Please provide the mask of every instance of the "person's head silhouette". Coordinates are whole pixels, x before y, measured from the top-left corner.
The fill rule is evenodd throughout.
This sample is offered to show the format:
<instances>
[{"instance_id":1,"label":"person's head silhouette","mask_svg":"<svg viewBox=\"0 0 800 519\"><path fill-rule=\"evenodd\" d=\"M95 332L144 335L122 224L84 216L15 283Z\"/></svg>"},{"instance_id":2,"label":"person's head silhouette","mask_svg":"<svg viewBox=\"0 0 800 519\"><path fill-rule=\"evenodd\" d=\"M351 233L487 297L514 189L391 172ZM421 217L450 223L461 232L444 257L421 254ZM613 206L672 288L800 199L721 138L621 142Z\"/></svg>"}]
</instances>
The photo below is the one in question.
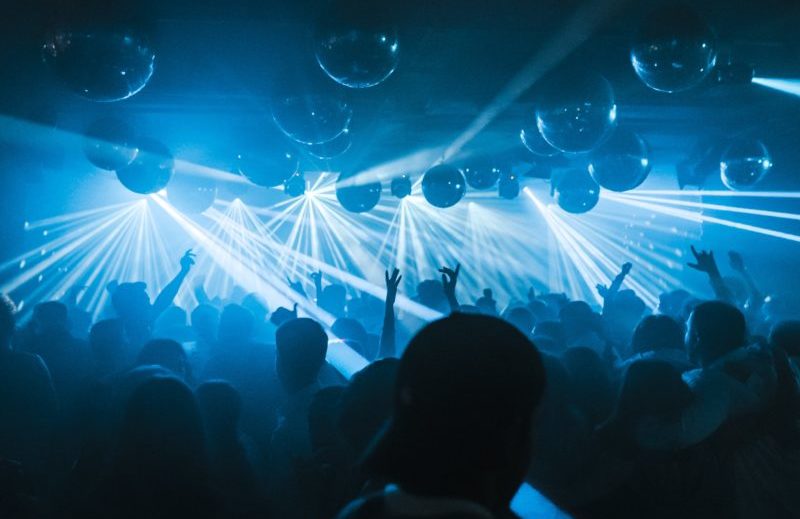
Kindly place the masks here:
<instances>
[{"instance_id":1,"label":"person's head silhouette","mask_svg":"<svg viewBox=\"0 0 800 519\"><path fill-rule=\"evenodd\" d=\"M277 374L286 392L293 393L303 389L315 383L327 353L328 337L321 325L312 319L304 318L298 318L286 322L279 327L276 333L276 347L277 353L276 362Z\"/></svg>"},{"instance_id":2,"label":"person's head silhouette","mask_svg":"<svg viewBox=\"0 0 800 519\"><path fill-rule=\"evenodd\" d=\"M367 457L366 470L399 485L404 491L417 495L463 499L478 503L494 511L506 511L511 500L524 478L530 458L531 421L544 389L544 372L541 357L531 342L512 325L491 316L456 314L428 325L415 336L401 358L395 389L393 418Z\"/></svg>"},{"instance_id":3,"label":"person's head silhouette","mask_svg":"<svg viewBox=\"0 0 800 519\"><path fill-rule=\"evenodd\" d=\"M667 349L684 350L684 330L683 326L671 317L664 315L652 315L646 317L639 322L634 331L631 344L634 353L641 353Z\"/></svg>"},{"instance_id":4,"label":"person's head silhouette","mask_svg":"<svg viewBox=\"0 0 800 519\"><path fill-rule=\"evenodd\" d=\"M728 353L738 348L745 346L747 339L747 331L744 315L735 306L719 301L709 301L697 305L691 314L686 335L686 347L692 359L704 366L708 365Z\"/></svg>"}]
</instances>

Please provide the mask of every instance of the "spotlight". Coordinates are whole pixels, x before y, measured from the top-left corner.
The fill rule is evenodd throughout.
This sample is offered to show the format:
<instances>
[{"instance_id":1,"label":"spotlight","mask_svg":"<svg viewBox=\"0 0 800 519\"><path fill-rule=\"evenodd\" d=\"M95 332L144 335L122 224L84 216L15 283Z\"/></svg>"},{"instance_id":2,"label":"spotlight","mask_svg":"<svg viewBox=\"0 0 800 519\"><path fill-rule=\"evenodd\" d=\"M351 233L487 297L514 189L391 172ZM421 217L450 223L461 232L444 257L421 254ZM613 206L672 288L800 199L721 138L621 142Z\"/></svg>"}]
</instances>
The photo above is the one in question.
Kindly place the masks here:
<instances>
[{"instance_id":1,"label":"spotlight","mask_svg":"<svg viewBox=\"0 0 800 519\"><path fill-rule=\"evenodd\" d=\"M293 175L284 182L284 192L288 195L292 197L296 197L301 196L305 193L306 189L306 184L305 179L303 173L299 172Z\"/></svg>"},{"instance_id":2,"label":"spotlight","mask_svg":"<svg viewBox=\"0 0 800 519\"><path fill-rule=\"evenodd\" d=\"M391 194L397 198L402 199L411 194L412 189L412 185L410 177L407 173L395 178L391 182Z\"/></svg>"}]
</instances>

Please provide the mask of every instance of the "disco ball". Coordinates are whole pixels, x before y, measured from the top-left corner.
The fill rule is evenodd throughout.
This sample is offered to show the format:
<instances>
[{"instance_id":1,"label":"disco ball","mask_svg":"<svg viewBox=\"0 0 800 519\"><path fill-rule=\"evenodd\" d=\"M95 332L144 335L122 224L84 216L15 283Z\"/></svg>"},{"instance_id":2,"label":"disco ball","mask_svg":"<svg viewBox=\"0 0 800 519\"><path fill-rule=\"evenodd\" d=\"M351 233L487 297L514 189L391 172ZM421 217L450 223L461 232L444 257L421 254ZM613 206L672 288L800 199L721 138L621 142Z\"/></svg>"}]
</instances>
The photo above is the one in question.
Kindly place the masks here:
<instances>
[{"instance_id":1,"label":"disco ball","mask_svg":"<svg viewBox=\"0 0 800 519\"><path fill-rule=\"evenodd\" d=\"M720 161L720 173L722 182L731 190L741 190L750 188L758 183L766 176L773 166L769 152L762 142L758 140L747 140L741 139L733 142L724 152Z\"/></svg>"},{"instance_id":2,"label":"disco ball","mask_svg":"<svg viewBox=\"0 0 800 519\"><path fill-rule=\"evenodd\" d=\"M564 211L575 214L586 213L596 206L599 200L600 192L600 187L591 177L587 171L583 170L576 170L567 173L562 176L554 186L553 191L556 202Z\"/></svg>"},{"instance_id":3,"label":"disco ball","mask_svg":"<svg viewBox=\"0 0 800 519\"><path fill-rule=\"evenodd\" d=\"M404 174L391 180L391 194L396 197L400 199L404 198L410 195L412 190L412 183L409 175Z\"/></svg>"},{"instance_id":4,"label":"disco ball","mask_svg":"<svg viewBox=\"0 0 800 519\"><path fill-rule=\"evenodd\" d=\"M333 159L342 155L350 149L352 142L349 129L345 129L340 135L329 141L318 144L309 144L304 146L312 156L322 160L328 160Z\"/></svg>"},{"instance_id":5,"label":"disco ball","mask_svg":"<svg viewBox=\"0 0 800 519\"><path fill-rule=\"evenodd\" d=\"M110 118L102 118L92 123L86 131L83 149L88 160L98 168L112 171L120 169L130 164L136 157L138 150L134 144L134 133L131 127L118 119Z\"/></svg>"},{"instance_id":6,"label":"disco ball","mask_svg":"<svg viewBox=\"0 0 800 519\"><path fill-rule=\"evenodd\" d=\"M637 134L625 129L617 129L611 137L602 145L594 151L588 170L593 179L602 187L614 191L621 192L633 189L642 184L649 174L651 169L647 145Z\"/></svg>"},{"instance_id":7,"label":"disco ball","mask_svg":"<svg viewBox=\"0 0 800 519\"><path fill-rule=\"evenodd\" d=\"M141 139L136 143L139 151L134 160L127 166L116 171L119 180L128 190L141 194L151 194L165 188L172 177L174 166L174 160L168 148L158 141L150 139Z\"/></svg>"},{"instance_id":8,"label":"disco ball","mask_svg":"<svg viewBox=\"0 0 800 519\"><path fill-rule=\"evenodd\" d=\"M280 185L297 172L299 165L298 160L288 147L275 144L262 149L255 153L237 155L237 171L255 185L266 187L275 187Z\"/></svg>"},{"instance_id":9,"label":"disco ball","mask_svg":"<svg viewBox=\"0 0 800 519\"><path fill-rule=\"evenodd\" d=\"M606 138L616 125L616 105L613 91L608 81L600 75L588 72L551 76L547 82L537 107L536 114L537 126L541 135L547 143L559 150L570 153L578 153L591 151Z\"/></svg>"},{"instance_id":10,"label":"disco ball","mask_svg":"<svg viewBox=\"0 0 800 519\"><path fill-rule=\"evenodd\" d=\"M478 190L484 190L489 189L496 185L501 174L501 169L485 161L477 161L462 169L467 184L471 187Z\"/></svg>"},{"instance_id":11,"label":"disco ball","mask_svg":"<svg viewBox=\"0 0 800 519\"><path fill-rule=\"evenodd\" d=\"M514 199L520 194L520 183L518 178L514 173L510 173L501 176L498 182L498 193L501 198L508 199Z\"/></svg>"},{"instance_id":12,"label":"disco ball","mask_svg":"<svg viewBox=\"0 0 800 519\"><path fill-rule=\"evenodd\" d=\"M154 51L144 39L136 34L106 31L80 31L58 30L49 35L43 46L43 57L58 77L72 90L79 95L93 101L110 102L126 99L141 91L151 79L154 70L155 56Z\"/></svg>"},{"instance_id":13,"label":"disco ball","mask_svg":"<svg viewBox=\"0 0 800 519\"><path fill-rule=\"evenodd\" d=\"M542 136L537 127L533 126L534 127L523 128L520 132L520 139L524 146L532 153L537 156L544 157L552 157L560 153L557 149L550 145Z\"/></svg>"},{"instance_id":14,"label":"disco ball","mask_svg":"<svg viewBox=\"0 0 800 519\"><path fill-rule=\"evenodd\" d=\"M345 131L349 126L353 113L352 109L344 100L334 95L300 95L281 98L272 103L272 116L279 129L287 136L293 140L302 144L321 144L333 140Z\"/></svg>"},{"instance_id":15,"label":"disco ball","mask_svg":"<svg viewBox=\"0 0 800 519\"><path fill-rule=\"evenodd\" d=\"M630 53L631 62L636 73L643 82L653 90L670 93L686 90L697 85L708 76L716 64L717 56L716 38L712 29L692 7L680 4L664 7L655 11L644 22L638 32Z\"/></svg>"},{"instance_id":16,"label":"disco ball","mask_svg":"<svg viewBox=\"0 0 800 519\"><path fill-rule=\"evenodd\" d=\"M464 196L466 192L466 183L463 173L457 168L447 164L440 164L429 169L424 175L422 182L422 191L425 198L431 205L442 208L447 208L452 206L459 202Z\"/></svg>"},{"instance_id":17,"label":"disco ball","mask_svg":"<svg viewBox=\"0 0 800 519\"><path fill-rule=\"evenodd\" d=\"M303 173L297 172L289 178L284 182L284 192L288 195L294 197L302 196L306 190L306 182Z\"/></svg>"},{"instance_id":18,"label":"disco ball","mask_svg":"<svg viewBox=\"0 0 800 519\"><path fill-rule=\"evenodd\" d=\"M167 197L170 203L180 210L186 213L190 213L199 214L210 208L214 203L216 199L218 190L215 182L209 179L190 175L182 175L178 174L171 180L167 189Z\"/></svg>"},{"instance_id":19,"label":"disco ball","mask_svg":"<svg viewBox=\"0 0 800 519\"><path fill-rule=\"evenodd\" d=\"M375 207L378 203L380 199L382 187L380 182L370 182L362 183L354 178L340 175L336 185L336 196L341 205L347 210L354 213L360 213L368 211Z\"/></svg>"},{"instance_id":20,"label":"disco ball","mask_svg":"<svg viewBox=\"0 0 800 519\"><path fill-rule=\"evenodd\" d=\"M388 15L369 3L356 0L338 0L333 2L318 23L315 38L315 52L317 61L324 72L339 84L352 88L368 88L378 85L388 78L397 68L399 60L399 43L396 29L388 21Z\"/></svg>"}]
</instances>

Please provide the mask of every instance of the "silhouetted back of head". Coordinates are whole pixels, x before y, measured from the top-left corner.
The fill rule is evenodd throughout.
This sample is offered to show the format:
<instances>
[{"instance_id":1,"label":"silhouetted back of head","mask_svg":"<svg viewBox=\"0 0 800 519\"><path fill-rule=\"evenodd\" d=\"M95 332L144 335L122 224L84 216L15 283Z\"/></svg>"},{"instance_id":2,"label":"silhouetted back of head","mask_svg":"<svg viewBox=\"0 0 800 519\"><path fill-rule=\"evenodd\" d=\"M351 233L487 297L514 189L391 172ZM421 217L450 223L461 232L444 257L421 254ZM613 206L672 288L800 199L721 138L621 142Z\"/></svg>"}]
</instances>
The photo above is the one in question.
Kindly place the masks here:
<instances>
[{"instance_id":1,"label":"silhouetted back of head","mask_svg":"<svg viewBox=\"0 0 800 519\"><path fill-rule=\"evenodd\" d=\"M120 433L118 469L130 473L140 472L144 476L168 477L167 474L150 473L154 469L188 474L204 469L203 435L201 418L192 391L182 382L172 377L152 377L139 385L128 401Z\"/></svg>"},{"instance_id":2,"label":"silhouetted back of head","mask_svg":"<svg viewBox=\"0 0 800 519\"><path fill-rule=\"evenodd\" d=\"M3 294L0 297L0 349L8 348L15 331L15 320L16 308L12 300L7 295Z\"/></svg>"},{"instance_id":3,"label":"silhouetted back of head","mask_svg":"<svg viewBox=\"0 0 800 519\"><path fill-rule=\"evenodd\" d=\"M532 332L535 322L533 315L526 307L517 307L508 311L505 317L507 321L513 325L519 330L527 336Z\"/></svg>"},{"instance_id":4,"label":"silhouetted back of head","mask_svg":"<svg viewBox=\"0 0 800 519\"><path fill-rule=\"evenodd\" d=\"M150 302L146 284L142 282L136 282L134 283L123 283L118 285L114 290L112 294L112 304L118 316L124 320L141 320L149 318Z\"/></svg>"},{"instance_id":5,"label":"silhouetted back of head","mask_svg":"<svg viewBox=\"0 0 800 519\"><path fill-rule=\"evenodd\" d=\"M90 331L89 340L90 347L92 354L97 361L104 362L115 360L125 355L126 351L126 347L123 323L118 319L107 319L99 321L92 326Z\"/></svg>"},{"instance_id":6,"label":"silhouetted back of head","mask_svg":"<svg viewBox=\"0 0 800 519\"><path fill-rule=\"evenodd\" d=\"M698 304L691 314L687 336L687 348L691 356L703 365L708 365L728 353L745 345L747 338L747 333L744 315L735 306L719 301L711 301Z\"/></svg>"},{"instance_id":7,"label":"silhouetted back of head","mask_svg":"<svg viewBox=\"0 0 800 519\"><path fill-rule=\"evenodd\" d=\"M266 318L269 313L269 309L265 301L257 294L253 293L248 293L242 300L241 306L252 313L256 322L260 323L266 320Z\"/></svg>"},{"instance_id":8,"label":"silhouetted back of head","mask_svg":"<svg viewBox=\"0 0 800 519\"><path fill-rule=\"evenodd\" d=\"M225 434L235 435L242 405L241 396L231 384L225 381L217 380L206 382L200 385L195 391L196 398L208 432L214 437Z\"/></svg>"},{"instance_id":9,"label":"silhouetted back of head","mask_svg":"<svg viewBox=\"0 0 800 519\"><path fill-rule=\"evenodd\" d=\"M529 458L531 419L544 390L544 373L541 358L532 343L514 327L499 319L483 315L455 314L426 326L412 339L400 362L395 391L394 418L369 457L368 466L413 493L456 496L483 502L492 508L506 506L524 477ZM493 476L491 497L481 490L489 473Z\"/></svg>"},{"instance_id":10,"label":"silhouetted back of head","mask_svg":"<svg viewBox=\"0 0 800 519\"><path fill-rule=\"evenodd\" d=\"M774 326L770 334L770 344L774 347L783 349L788 356L800 356L800 320L790 320L781 322Z\"/></svg>"},{"instance_id":11,"label":"silhouetted back of head","mask_svg":"<svg viewBox=\"0 0 800 519\"><path fill-rule=\"evenodd\" d=\"M354 453L357 457L363 452L388 419L392 412L396 378L400 360L392 358L377 360L354 375L341 398L340 430Z\"/></svg>"},{"instance_id":12,"label":"silhouetted back of head","mask_svg":"<svg viewBox=\"0 0 800 519\"><path fill-rule=\"evenodd\" d=\"M199 304L192 312L190 317L191 321L191 326L199 338L208 341L213 340L216 336L220 320L220 311L215 307L208 304Z\"/></svg>"},{"instance_id":13,"label":"silhouetted back of head","mask_svg":"<svg viewBox=\"0 0 800 519\"><path fill-rule=\"evenodd\" d=\"M339 318L332 325L331 330L335 336L346 341L356 341L365 347L367 340L367 332L363 325L357 320L349 318Z\"/></svg>"},{"instance_id":14,"label":"silhouetted back of head","mask_svg":"<svg viewBox=\"0 0 800 519\"><path fill-rule=\"evenodd\" d=\"M137 360L137 365L157 365L168 369L180 377L186 380L191 379L190 366L186 353L181 344L171 339L154 339L145 344L139 354Z\"/></svg>"},{"instance_id":15,"label":"silhouetted back of head","mask_svg":"<svg viewBox=\"0 0 800 519\"><path fill-rule=\"evenodd\" d=\"M218 337L221 342L229 343L244 342L249 341L253 335L254 325L254 321L253 314L238 304L229 304L224 308L220 317Z\"/></svg>"},{"instance_id":16,"label":"silhouetted back of head","mask_svg":"<svg viewBox=\"0 0 800 519\"><path fill-rule=\"evenodd\" d=\"M672 318L666 315L651 315L642 319L635 329L632 339L632 348L635 353L641 353L665 349L684 350L684 331L683 326Z\"/></svg>"},{"instance_id":17,"label":"silhouetted back of head","mask_svg":"<svg viewBox=\"0 0 800 519\"><path fill-rule=\"evenodd\" d=\"M615 420L625 422L644 416L661 417L667 419L674 419L680 416L681 411L690 404L693 397L691 390L683 380L679 371L666 362L650 360L640 360L631 364L626 371L614 416Z\"/></svg>"},{"instance_id":18,"label":"silhouetted back of head","mask_svg":"<svg viewBox=\"0 0 800 519\"><path fill-rule=\"evenodd\" d=\"M56 301L49 301L37 304L34 308L32 319L36 326L37 331L41 333L60 332L68 330L69 326L68 313L67 307L63 303Z\"/></svg>"},{"instance_id":19,"label":"silhouetted back of head","mask_svg":"<svg viewBox=\"0 0 800 519\"><path fill-rule=\"evenodd\" d=\"M279 378L286 389L290 391L295 391L314 383L324 362L327 351L328 337L321 325L312 319L304 318L289 320L281 325L276 332L277 368Z\"/></svg>"}]
</instances>

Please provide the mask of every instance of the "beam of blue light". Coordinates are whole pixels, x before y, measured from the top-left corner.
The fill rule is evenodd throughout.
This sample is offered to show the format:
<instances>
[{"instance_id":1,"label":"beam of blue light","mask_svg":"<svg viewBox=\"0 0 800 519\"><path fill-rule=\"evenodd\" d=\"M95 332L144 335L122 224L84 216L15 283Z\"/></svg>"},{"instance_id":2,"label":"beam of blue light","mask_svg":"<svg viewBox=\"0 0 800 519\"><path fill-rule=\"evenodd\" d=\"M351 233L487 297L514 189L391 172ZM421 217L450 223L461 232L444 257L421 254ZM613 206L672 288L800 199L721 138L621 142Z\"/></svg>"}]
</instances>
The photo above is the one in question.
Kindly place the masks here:
<instances>
[{"instance_id":1,"label":"beam of blue light","mask_svg":"<svg viewBox=\"0 0 800 519\"><path fill-rule=\"evenodd\" d=\"M752 81L754 83L778 91L796 96L800 96L800 78L770 78L754 77Z\"/></svg>"},{"instance_id":2,"label":"beam of blue light","mask_svg":"<svg viewBox=\"0 0 800 519\"><path fill-rule=\"evenodd\" d=\"M663 197L641 196L637 196L636 193L622 195L623 196L630 199L661 204L694 208L702 210L709 210L775 218L779 219L800 220L800 214L777 211L748 208L701 202L696 202L672 199Z\"/></svg>"},{"instance_id":3,"label":"beam of blue light","mask_svg":"<svg viewBox=\"0 0 800 519\"><path fill-rule=\"evenodd\" d=\"M706 190L656 190L638 189L633 192L637 195L672 196L711 197L752 198L772 198L795 199L800 198L800 192L792 191L752 191Z\"/></svg>"},{"instance_id":4,"label":"beam of blue light","mask_svg":"<svg viewBox=\"0 0 800 519\"><path fill-rule=\"evenodd\" d=\"M645 208L660 213L699 223L706 222L746 231L795 242L800 242L800 235L793 234L762 227L702 214L682 209L636 200L615 194L607 194L605 199L631 206Z\"/></svg>"}]
</instances>

